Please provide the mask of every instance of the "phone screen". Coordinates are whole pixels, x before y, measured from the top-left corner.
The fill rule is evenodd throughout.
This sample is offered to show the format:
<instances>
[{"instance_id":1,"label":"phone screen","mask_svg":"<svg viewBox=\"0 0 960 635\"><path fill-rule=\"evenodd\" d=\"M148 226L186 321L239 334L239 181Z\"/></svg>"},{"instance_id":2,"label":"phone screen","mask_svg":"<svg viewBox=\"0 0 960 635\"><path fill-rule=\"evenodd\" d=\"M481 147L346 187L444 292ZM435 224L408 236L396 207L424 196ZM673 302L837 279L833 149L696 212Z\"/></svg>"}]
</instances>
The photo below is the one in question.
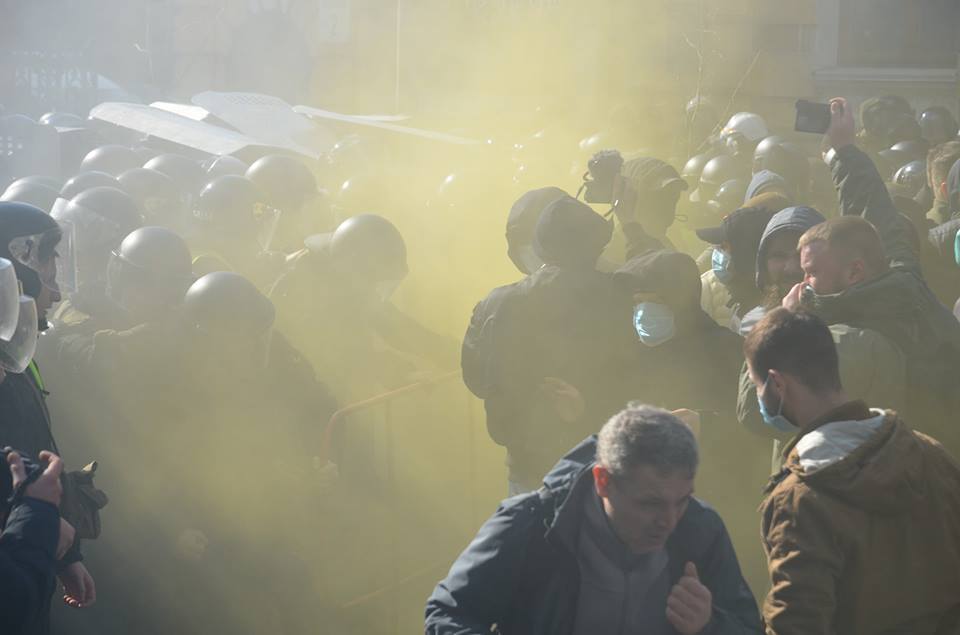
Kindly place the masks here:
<instances>
[{"instance_id":1,"label":"phone screen","mask_svg":"<svg viewBox=\"0 0 960 635\"><path fill-rule=\"evenodd\" d=\"M831 116L829 104L824 104L811 102L804 100L799 100L796 104L796 114L795 131L802 132L824 134L830 126Z\"/></svg>"}]
</instances>

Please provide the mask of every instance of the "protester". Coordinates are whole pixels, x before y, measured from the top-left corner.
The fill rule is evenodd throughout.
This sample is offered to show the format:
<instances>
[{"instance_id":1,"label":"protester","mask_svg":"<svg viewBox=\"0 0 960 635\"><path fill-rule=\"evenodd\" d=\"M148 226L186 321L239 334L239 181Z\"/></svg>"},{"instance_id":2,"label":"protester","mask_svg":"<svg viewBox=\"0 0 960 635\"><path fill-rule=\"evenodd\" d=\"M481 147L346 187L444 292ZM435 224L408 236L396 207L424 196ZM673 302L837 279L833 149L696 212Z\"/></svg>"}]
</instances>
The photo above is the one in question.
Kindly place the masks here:
<instances>
[{"instance_id":1,"label":"protester","mask_svg":"<svg viewBox=\"0 0 960 635\"><path fill-rule=\"evenodd\" d=\"M609 403L609 379L616 374L624 355L621 343L629 342L629 307L614 295L611 275L597 270L595 265L613 233L612 225L575 198L565 195L548 204L539 217L533 237L534 254L546 264L505 293L494 319L485 326L488 346L481 359L483 370L469 373L474 377L481 377L489 431L494 441L507 448L511 493L535 490L548 470L570 446L597 429L597 422L615 411L618 405Z\"/></svg>"},{"instance_id":2,"label":"protester","mask_svg":"<svg viewBox=\"0 0 960 635\"><path fill-rule=\"evenodd\" d=\"M779 306L783 298L794 286L802 281L803 274L796 247L801 235L810 228L824 221L823 217L817 210L807 207L797 206L783 209L772 216L761 237L756 257L756 285L761 294L760 304L747 312L741 321L740 331L744 336L768 309Z\"/></svg>"},{"instance_id":3,"label":"protester","mask_svg":"<svg viewBox=\"0 0 960 635\"><path fill-rule=\"evenodd\" d=\"M495 623L502 633L601 633L643 630L650 633L756 633L760 628L756 606L740 570L721 518L711 509L693 497L693 483L699 461L697 443L686 425L666 411L640 405L627 408L605 424L597 438L589 438L564 457L547 477L543 490L506 500L456 562L426 604L426 632L431 635L489 631Z\"/></svg>"},{"instance_id":4,"label":"protester","mask_svg":"<svg viewBox=\"0 0 960 635\"><path fill-rule=\"evenodd\" d=\"M951 208L951 195L948 181L948 177L952 168L960 159L960 141L952 140L933 147L927 157L927 165L928 181L933 194L934 200L933 206L927 214L927 218L932 222L938 225L948 221L956 210Z\"/></svg>"},{"instance_id":5,"label":"protester","mask_svg":"<svg viewBox=\"0 0 960 635\"><path fill-rule=\"evenodd\" d=\"M841 384L836 350L826 325L811 314L775 309L761 320L746 339L744 349L755 393L765 419L794 427L799 433L786 449L786 467L771 480L761 512L764 544L768 554L772 588L762 608L767 634L810 633L951 632L960 616L960 576L953 560L960 546L960 468L937 441L910 429L894 411L868 408L867 403L849 397Z\"/></svg>"},{"instance_id":6,"label":"protester","mask_svg":"<svg viewBox=\"0 0 960 635\"><path fill-rule=\"evenodd\" d=\"M762 235L773 213L767 206L759 207L741 207L725 217L719 226L700 229L696 232L698 237L712 246L710 270L701 276L703 287L701 306L719 324L739 333L739 324L746 312L756 306L761 300L756 284L756 255Z\"/></svg>"},{"instance_id":7,"label":"protester","mask_svg":"<svg viewBox=\"0 0 960 635\"><path fill-rule=\"evenodd\" d=\"M701 468L699 490L725 518L747 579L755 591L763 591L767 572L756 539L756 525L752 518L758 499L749 494L769 473L765 440L749 433L737 424L735 413L734 380L742 361L741 340L736 334L710 320L699 306L700 285L695 264L688 255L667 251L657 251L631 260L615 274L615 283L619 291L629 297L634 308L632 315L637 335L632 347L632 358L627 369L609 380L620 392L612 401L622 403L635 399L672 410L687 409L697 412L700 419Z\"/></svg>"},{"instance_id":8,"label":"protester","mask_svg":"<svg viewBox=\"0 0 960 635\"><path fill-rule=\"evenodd\" d=\"M24 632L93 635L213 632L295 635L316 630L367 635L416 629L422 597L504 489L512 495L438 587L428 607L427 632L705 633L761 632L751 597L770 597L767 628L777 632L945 632L955 625L937 585L955 586L915 544L947 526L952 473L927 439L894 422L900 418L960 453L960 391L960 144L954 119L936 85L870 98L861 81L846 100L818 106L828 135L813 134L817 104L793 110L794 98L758 99L753 88L770 59L743 69L710 63L711 38L690 38L703 67L694 96L658 84L690 73L596 72L591 86L570 82L578 98L546 98L536 73L481 100L463 84L471 108L421 90L404 54L395 99L385 104L378 89L328 92L367 65L301 82L310 100L270 95L229 72L227 89L171 103L171 85L198 82L207 65L176 69L165 61L170 16L157 6L143 42L128 44L115 63L150 73L135 87L99 68L101 53L74 74L69 34L45 33L16 44L56 42L58 83L36 70L52 63L45 55L14 55L14 91L0 95L0 122L0 389L0 447L97 461L63 475L59 548L29 561L43 575L10 592L19 604L53 565L67 602L23 600ZM760 377L743 353L775 321L807 324L799 342L820 376L772 365ZM815 553L837 535L824 588L791 595L793 558ZM839 439L838 463L810 475L805 464L840 418L882 436ZM280 42L292 18L308 26L317 17L282 1L246 8ZM774 524L816 524L797 557ZM583 68L606 70L590 41L576 38ZM931 572L896 604L892 580ZM960 568L953 544L931 537L945 567ZM833 402L848 396L899 413L886 415ZM811 418L834 405L849 409L817 431ZM604 450L606 441L637 452L627 467ZM916 466L916 453L946 475L936 486ZM936 627L910 621L922 593ZM855 456L869 458L856 479L838 470ZM794 616L807 604L822 610L815 627ZM770 471L777 474L761 518L756 514ZM884 508L872 504L887 483L897 499ZM50 102L59 90L93 109ZM500 211L510 205L504 260ZM923 526L896 534L907 513ZM697 490L717 511L689 498L695 474ZM763 550L775 550L773 589ZM460 68L440 41L440 64ZM796 514L801 493L814 516ZM13 501L30 517L34 502ZM311 56L336 52L321 42Z\"/></svg>"},{"instance_id":9,"label":"protester","mask_svg":"<svg viewBox=\"0 0 960 635\"><path fill-rule=\"evenodd\" d=\"M953 452L960 451L960 439L953 421L957 395L952 379L960 369L960 325L926 286L916 253L907 238L902 217L895 210L879 175L867 156L854 146L853 117L844 99L831 101L832 121L827 137L836 151L833 168L843 214L807 231L798 243L805 281L795 285L784 298L783 305L792 310L804 308L817 314L829 324L847 324L854 327L874 329L888 338L905 354L908 386L905 414L918 422L918 427L936 436Z\"/></svg>"}]
</instances>

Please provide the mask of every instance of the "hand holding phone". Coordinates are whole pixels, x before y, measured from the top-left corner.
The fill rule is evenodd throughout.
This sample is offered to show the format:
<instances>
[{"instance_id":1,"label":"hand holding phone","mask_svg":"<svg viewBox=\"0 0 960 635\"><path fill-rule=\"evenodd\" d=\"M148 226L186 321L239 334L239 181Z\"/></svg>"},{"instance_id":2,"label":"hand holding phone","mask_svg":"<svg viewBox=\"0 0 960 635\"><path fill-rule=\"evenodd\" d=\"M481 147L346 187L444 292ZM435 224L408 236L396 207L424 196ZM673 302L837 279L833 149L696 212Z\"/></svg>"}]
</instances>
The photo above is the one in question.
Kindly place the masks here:
<instances>
[{"instance_id":1,"label":"hand holding phone","mask_svg":"<svg viewBox=\"0 0 960 635\"><path fill-rule=\"evenodd\" d=\"M829 104L831 111L831 123L827 133L827 138L831 146L836 150L854 144L856 140L856 128L852 110L844 98L835 98L830 100Z\"/></svg>"},{"instance_id":2,"label":"hand holding phone","mask_svg":"<svg viewBox=\"0 0 960 635\"><path fill-rule=\"evenodd\" d=\"M831 123L831 108L830 104L816 103L801 99L796 102L796 112L795 131L802 132L820 134L825 134L829 128Z\"/></svg>"}]
</instances>

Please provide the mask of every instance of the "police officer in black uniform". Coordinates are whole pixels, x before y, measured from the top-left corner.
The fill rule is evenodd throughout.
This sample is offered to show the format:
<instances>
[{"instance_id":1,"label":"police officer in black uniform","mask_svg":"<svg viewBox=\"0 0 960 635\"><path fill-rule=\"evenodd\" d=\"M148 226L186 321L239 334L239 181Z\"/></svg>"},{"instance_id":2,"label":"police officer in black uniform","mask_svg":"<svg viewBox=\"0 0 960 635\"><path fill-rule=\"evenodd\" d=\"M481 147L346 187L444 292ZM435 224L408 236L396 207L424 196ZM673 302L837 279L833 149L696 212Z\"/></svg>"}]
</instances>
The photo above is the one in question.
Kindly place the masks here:
<instances>
[{"instance_id":1,"label":"police officer in black uniform","mask_svg":"<svg viewBox=\"0 0 960 635\"><path fill-rule=\"evenodd\" d=\"M322 376L331 380L338 399L350 394L358 398L381 392L385 387L402 385L414 381L416 371L431 368L451 369L456 367L456 343L431 331L393 305L389 300L408 273L406 248L403 238L395 226L383 217L371 214L360 214L341 223L333 233L312 236L306 242L307 247L292 258L292 269L278 280L270 294L277 307L280 326L307 354Z\"/></svg>"}]
</instances>

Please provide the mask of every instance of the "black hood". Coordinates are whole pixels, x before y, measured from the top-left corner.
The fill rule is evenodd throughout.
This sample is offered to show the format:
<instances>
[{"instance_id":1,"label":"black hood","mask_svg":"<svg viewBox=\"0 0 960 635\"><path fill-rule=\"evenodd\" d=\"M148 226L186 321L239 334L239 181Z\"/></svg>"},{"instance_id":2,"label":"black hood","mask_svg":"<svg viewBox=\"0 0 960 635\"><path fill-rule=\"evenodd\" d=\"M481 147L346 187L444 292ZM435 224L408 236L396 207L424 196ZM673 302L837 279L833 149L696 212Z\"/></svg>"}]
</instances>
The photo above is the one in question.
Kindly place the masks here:
<instances>
[{"instance_id":1,"label":"black hood","mask_svg":"<svg viewBox=\"0 0 960 635\"><path fill-rule=\"evenodd\" d=\"M512 206L509 213L506 226L506 237L508 245L508 255L517 268L522 272L529 273L519 255L519 249L532 244L535 230L538 221L545 208L562 197L567 196L566 192L556 187L546 187L526 192Z\"/></svg>"},{"instance_id":2,"label":"black hood","mask_svg":"<svg viewBox=\"0 0 960 635\"><path fill-rule=\"evenodd\" d=\"M562 267L593 267L612 237L613 224L595 212L586 204L566 194L546 207L538 220L534 234L533 247L537 256L545 263Z\"/></svg>"}]
</instances>

